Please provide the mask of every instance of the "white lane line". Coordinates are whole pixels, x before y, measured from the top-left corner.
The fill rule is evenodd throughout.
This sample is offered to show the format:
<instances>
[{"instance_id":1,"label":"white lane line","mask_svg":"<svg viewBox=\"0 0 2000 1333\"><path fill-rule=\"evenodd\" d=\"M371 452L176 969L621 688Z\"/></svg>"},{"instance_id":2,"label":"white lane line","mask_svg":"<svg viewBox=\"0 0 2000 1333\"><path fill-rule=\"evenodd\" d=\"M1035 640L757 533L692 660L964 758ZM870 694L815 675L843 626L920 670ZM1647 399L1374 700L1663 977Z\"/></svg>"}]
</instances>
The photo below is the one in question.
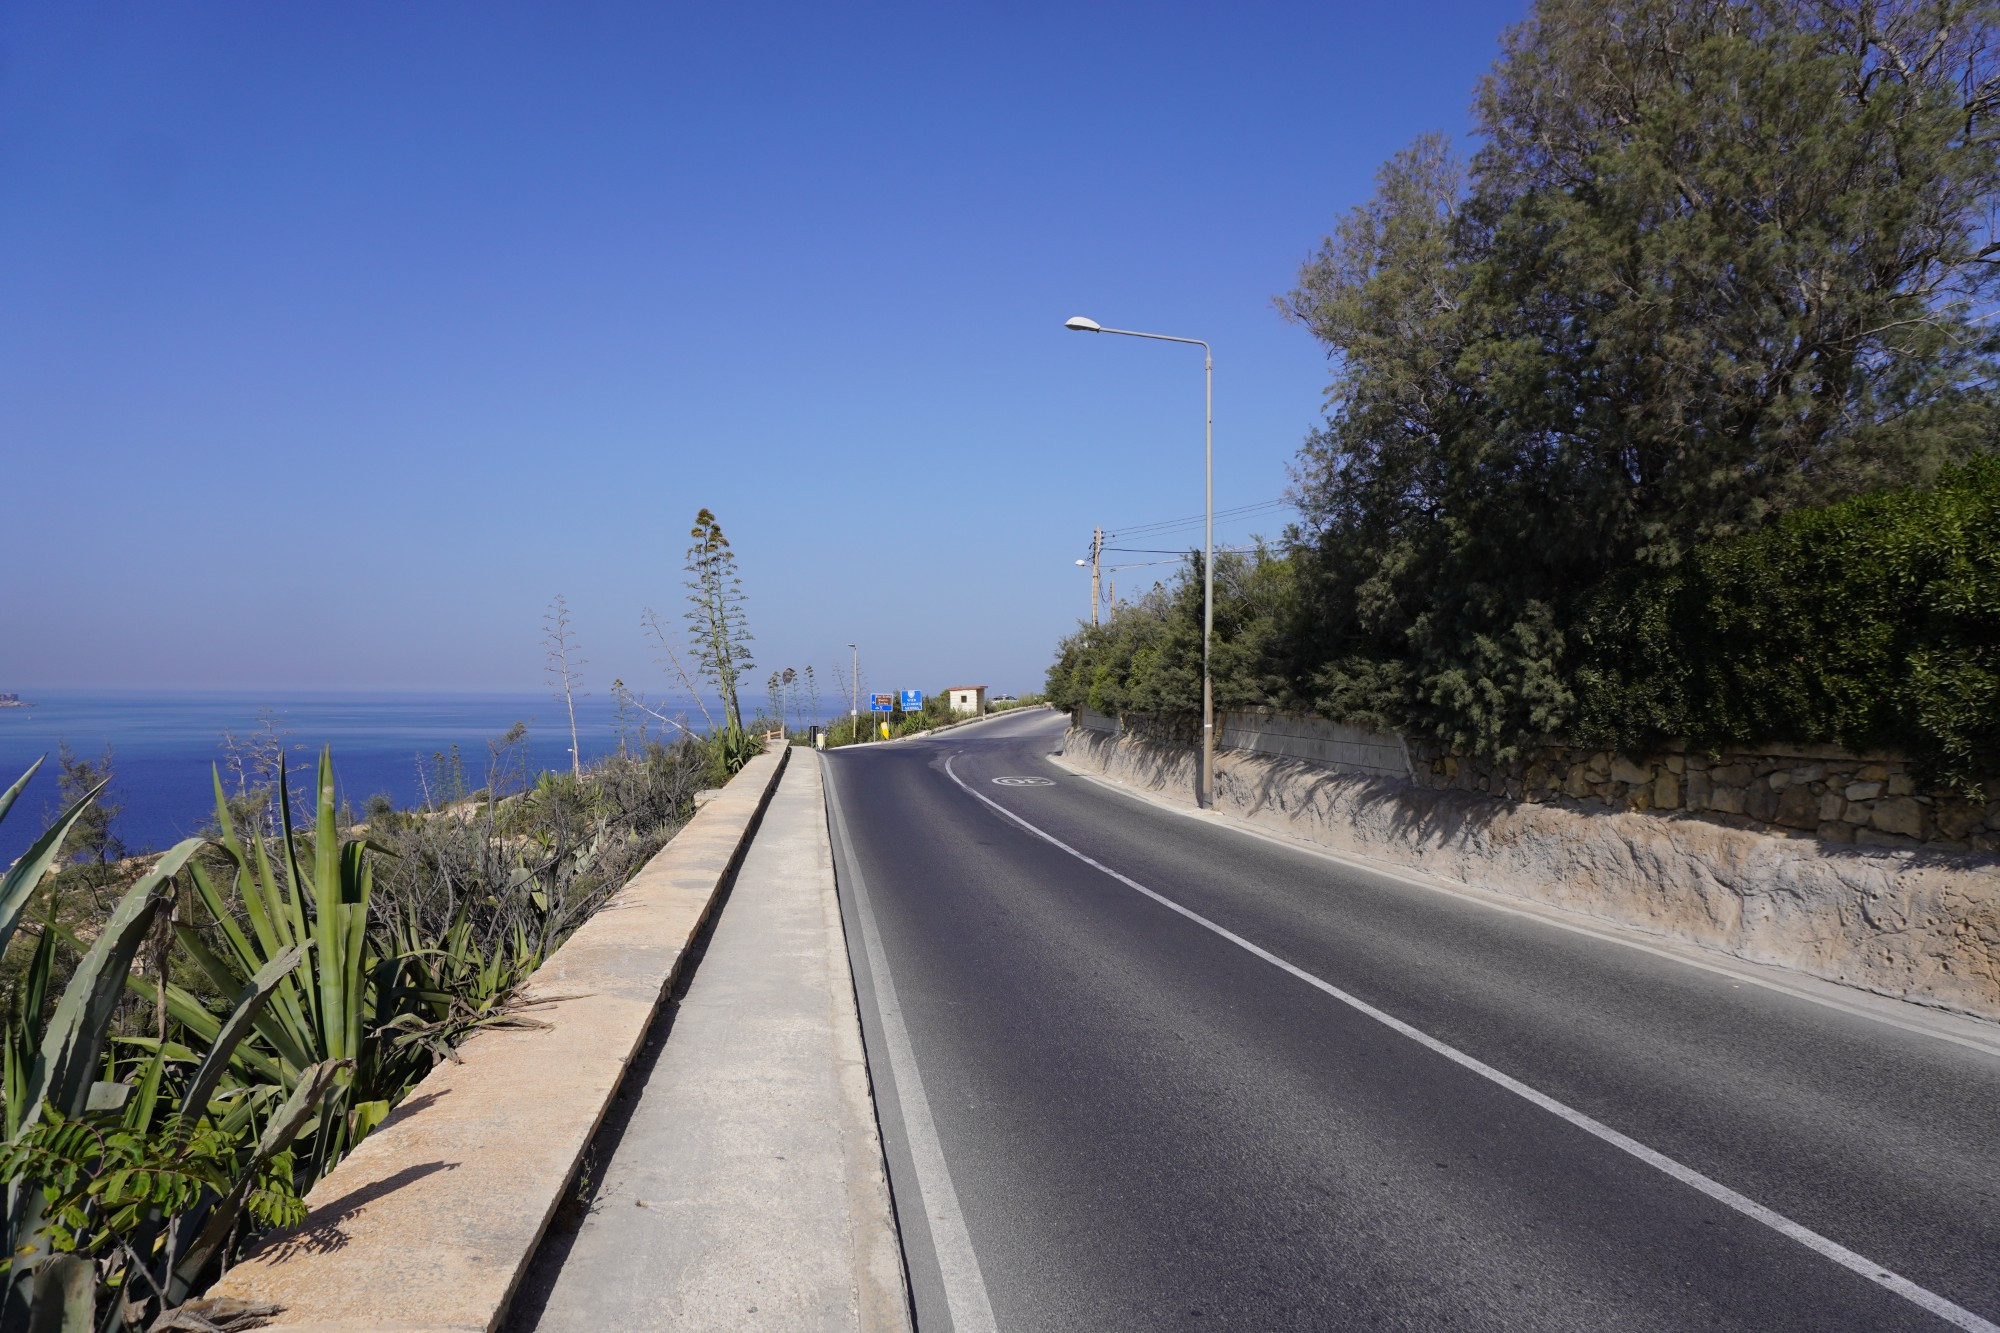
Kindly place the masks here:
<instances>
[{"instance_id":1,"label":"white lane line","mask_svg":"<svg viewBox=\"0 0 2000 1333\"><path fill-rule=\"evenodd\" d=\"M902 1120L939 1269L954 1333L998 1333L998 1326L931 1113L876 925L860 865L849 837L836 783L827 771L825 783L834 817L834 831L841 843L873 983L888 1061L898 1095Z\"/></svg>"},{"instance_id":2,"label":"white lane line","mask_svg":"<svg viewBox=\"0 0 2000 1333\"><path fill-rule=\"evenodd\" d=\"M1385 1026L1706 1195L1898 1295L1968 1333L2000 1333L1999 1326L1737 1192L1447 1044L1302 969L1194 911L1094 859L1043 830L966 784L953 770L954 754L945 764L945 773L963 790L1031 834Z\"/></svg>"}]
</instances>

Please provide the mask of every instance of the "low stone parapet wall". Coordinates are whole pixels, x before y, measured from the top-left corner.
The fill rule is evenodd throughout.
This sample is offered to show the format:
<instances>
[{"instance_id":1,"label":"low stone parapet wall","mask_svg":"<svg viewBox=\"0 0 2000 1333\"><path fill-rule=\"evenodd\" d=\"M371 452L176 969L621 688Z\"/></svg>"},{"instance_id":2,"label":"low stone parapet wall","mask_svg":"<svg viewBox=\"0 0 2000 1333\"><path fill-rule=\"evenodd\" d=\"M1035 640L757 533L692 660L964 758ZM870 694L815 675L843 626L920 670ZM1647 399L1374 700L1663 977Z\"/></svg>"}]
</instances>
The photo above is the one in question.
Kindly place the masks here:
<instances>
[{"instance_id":1,"label":"low stone parapet wall","mask_svg":"<svg viewBox=\"0 0 2000 1333\"><path fill-rule=\"evenodd\" d=\"M1553 906L1883 994L2000 1020L2000 855L1909 846L1871 847L1728 826L1682 814L1570 806L1333 770L1324 764L1225 748L1217 754L1216 809L1316 844L1434 873L1471 886ZM1192 748L1073 727L1067 734L1063 758L1081 770L1191 804L1199 756Z\"/></svg>"},{"instance_id":2,"label":"low stone parapet wall","mask_svg":"<svg viewBox=\"0 0 2000 1333\"><path fill-rule=\"evenodd\" d=\"M219 1280L209 1295L282 1307L270 1325L312 1333L487 1333L498 1328L533 1252L693 943L746 848L790 752L777 748L752 758L634 878L570 936L532 977L529 990L539 1028L481 1030L419 1084L388 1118L309 1193L304 1225L269 1238Z\"/></svg>"}]
</instances>

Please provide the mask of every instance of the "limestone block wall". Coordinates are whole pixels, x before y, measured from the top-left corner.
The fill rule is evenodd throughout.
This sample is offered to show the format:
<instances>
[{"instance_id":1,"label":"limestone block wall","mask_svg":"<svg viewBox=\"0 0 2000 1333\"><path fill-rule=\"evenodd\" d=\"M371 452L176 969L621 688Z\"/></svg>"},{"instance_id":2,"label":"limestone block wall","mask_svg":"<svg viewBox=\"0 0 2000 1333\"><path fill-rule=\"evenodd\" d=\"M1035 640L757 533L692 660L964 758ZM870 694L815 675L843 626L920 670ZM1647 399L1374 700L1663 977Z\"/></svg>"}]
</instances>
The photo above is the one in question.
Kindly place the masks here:
<instances>
[{"instance_id":1,"label":"limestone block wall","mask_svg":"<svg viewBox=\"0 0 2000 1333\"><path fill-rule=\"evenodd\" d=\"M1636 811L1681 812L1728 826L1863 846L1928 846L1948 851L2000 851L2000 780L1989 781L1981 799L1965 799L1922 792L1907 760L1890 754L1853 755L1832 747L1771 745L1712 756L1678 746L1641 757L1551 745L1509 765L1454 753L1435 742L1409 741L1416 780L1433 789L1470 791L1535 803Z\"/></svg>"},{"instance_id":2,"label":"limestone block wall","mask_svg":"<svg viewBox=\"0 0 2000 1333\"><path fill-rule=\"evenodd\" d=\"M1217 746L1324 764L1342 771L1382 777L1407 778L1413 776L1410 752L1401 737L1393 733L1316 717L1281 714L1267 709L1224 713Z\"/></svg>"},{"instance_id":3,"label":"limestone block wall","mask_svg":"<svg viewBox=\"0 0 2000 1333\"><path fill-rule=\"evenodd\" d=\"M1080 727L1113 735L1119 734L1123 730L1119 718L1099 713L1087 707L1078 708L1073 717L1073 725Z\"/></svg>"},{"instance_id":4,"label":"limestone block wall","mask_svg":"<svg viewBox=\"0 0 2000 1333\"><path fill-rule=\"evenodd\" d=\"M1749 811L1693 817L1683 809L1641 808L1670 773L1684 795L1705 767L1634 762L1615 772L1584 757L1564 768L1553 793L1545 782L1508 793L1513 774L1482 774L1468 766L1434 768L1412 747L1417 774L1403 780L1339 771L1325 764L1239 749L1218 751L1216 808L1321 845L1419 869L1483 889L1544 903L1876 992L2000 1019L2000 855L1920 845L1914 835L1867 830L1899 845L1861 845L1782 826L1751 827ZM1135 735L1129 718L1125 736L1073 727L1065 740L1065 761L1124 784L1190 803L1199 759L1193 747ZM1865 776L1879 760L1766 755L1721 778L1721 789L1748 792L1759 783L1778 798L1796 786L1822 797L1847 778L1865 793L1837 799L1873 811L1876 800L1914 799L1889 795L1888 777ZM1573 770L1591 785L1578 797L1563 788ZM1497 780L1498 793L1477 785Z\"/></svg>"},{"instance_id":5,"label":"limestone block wall","mask_svg":"<svg viewBox=\"0 0 2000 1333\"><path fill-rule=\"evenodd\" d=\"M1710 755L1676 743L1643 757L1550 743L1508 764L1454 751L1437 742L1315 717L1246 709L1219 718L1217 749L1244 751L1320 764L1344 773L1405 779L1436 791L1453 790L1580 809L1679 812L1725 826L1861 846L1927 846L1946 851L2000 852L2000 779L1989 781L1978 798L1942 795L1922 790L1907 759L1888 753L1851 754L1831 746L1773 744ZM1073 724L1161 744L1199 745L1199 719L1176 717L1108 717L1083 708Z\"/></svg>"}]
</instances>

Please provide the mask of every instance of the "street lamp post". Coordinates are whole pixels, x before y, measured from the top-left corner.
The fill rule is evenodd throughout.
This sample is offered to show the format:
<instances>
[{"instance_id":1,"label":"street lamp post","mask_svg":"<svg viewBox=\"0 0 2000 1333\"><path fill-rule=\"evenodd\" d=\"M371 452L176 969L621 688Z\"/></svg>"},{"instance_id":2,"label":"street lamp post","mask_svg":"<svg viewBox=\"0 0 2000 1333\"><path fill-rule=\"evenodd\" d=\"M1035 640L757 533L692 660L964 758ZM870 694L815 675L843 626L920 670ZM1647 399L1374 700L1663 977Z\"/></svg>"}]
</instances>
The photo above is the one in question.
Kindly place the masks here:
<instances>
[{"instance_id":1,"label":"street lamp post","mask_svg":"<svg viewBox=\"0 0 2000 1333\"><path fill-rule=\"evenodd\" d=\"M1213 514L1212 383L1212 348L1203 340L1107 328L1092 320L1078 316L1066 320L1065 327L1073 331L1105 333L1201 346L1204 350L1205 402L1205 484L1204 605L1202 652L1202 744L1200 789L1197 793L1197 805L1212 807L1214 775L1214 732L1211 663L1211 649L1213 618Z\"/></svg>"},{"instance_id":2,"label":"street lamp post","mask_svg":"<svg viewBox=\"0 0 2000 1333\"><path fill-rule=\"evenodd\" d=\"M848 646L853 652L853 661L851 675L851 702L850 729L851 741L858 743L859 738L858 725L858 647L851 642Z\"/></svg>"}]
</instances>

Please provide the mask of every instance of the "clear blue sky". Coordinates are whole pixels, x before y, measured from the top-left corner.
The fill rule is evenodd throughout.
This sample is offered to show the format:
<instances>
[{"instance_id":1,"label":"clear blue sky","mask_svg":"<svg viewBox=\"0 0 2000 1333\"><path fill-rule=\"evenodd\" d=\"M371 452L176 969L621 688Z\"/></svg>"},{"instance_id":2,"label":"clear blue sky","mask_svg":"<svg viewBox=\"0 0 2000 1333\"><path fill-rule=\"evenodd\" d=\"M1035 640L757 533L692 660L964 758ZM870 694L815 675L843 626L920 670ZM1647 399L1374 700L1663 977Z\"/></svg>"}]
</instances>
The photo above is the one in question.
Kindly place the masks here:
<instances>
[{"instance_id":1,"label":"clear blue sky","mask_svg":"<svg viewBox=\"0 0 2000 1333\"><path fill-rule=\"evenodd\" d=\"M870 686L1037 688L1055 641L1088 609L1087 534L1200 511L1201 384L1199 350L1063 332L1069 315L1214 342L1218 506L1274 499L1323 398L1325 359L1271 304L1340 213L1366 197L1379 162L1422 131L1466 132L1472 89L1523 3L853 5L66 3L7 6L0 31L0 686L508 689L538 685L543 605L565 592L599 693L612 674L659 685L637 618L647 604L678 616L686 530L697 507L714 507L740 555L760 666L831 665L857 639Z\"/></svg>"}]
</instances>

